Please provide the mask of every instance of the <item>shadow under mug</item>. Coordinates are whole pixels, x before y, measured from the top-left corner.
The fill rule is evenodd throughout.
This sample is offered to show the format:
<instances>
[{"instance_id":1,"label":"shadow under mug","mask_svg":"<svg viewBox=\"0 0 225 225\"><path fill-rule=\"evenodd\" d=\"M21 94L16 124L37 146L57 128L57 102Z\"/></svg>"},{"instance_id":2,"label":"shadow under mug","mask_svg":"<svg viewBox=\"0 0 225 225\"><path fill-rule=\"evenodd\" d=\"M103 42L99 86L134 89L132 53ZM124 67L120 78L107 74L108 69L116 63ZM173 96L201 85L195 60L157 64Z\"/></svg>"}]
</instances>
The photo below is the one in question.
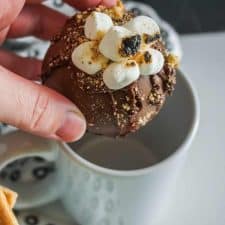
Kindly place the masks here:
<instances>
[{"instance_id":1,"label":"shadow under mug","mask_svg":"<svg viewBox=\"0 0 225 225\"><path fill-rule=\"evenodd\" d=\"M188 150L193 140L197 130L199 122L200 114L198 98L193 86L189 80L182 72L178 71L176 89L172 97L169 97L165 105L157 118L136 133L124 138L122 141L137 140L149 149L157 158L157 163L151 166L134 170L118 170L105 168L94 164L77 154L76 150L81 148L87 144L94 148L103 142L105 149L111 148L113 152L114 141L116 144L116 139L108 139L91 135L88 135L79 142L70 146L64 143L47 140L19 131L8 134L0 138L0 169L4 168L7 164L18 159L26 157L35 156L42 157L49 161L54 161L56 165L56 172L51 175L48 179L27 184L16 184L15 189L20 194L18 200L17 209L40 206L56 199L60 199L67 210L80 225L138 225L136 224L148 225L158 219L166 206L171 192L175 187L177 177L185 160ZM110 147L107 141L111 142ZM129 161L129 153L127 157Z\"/></svg>"}]
</instances>

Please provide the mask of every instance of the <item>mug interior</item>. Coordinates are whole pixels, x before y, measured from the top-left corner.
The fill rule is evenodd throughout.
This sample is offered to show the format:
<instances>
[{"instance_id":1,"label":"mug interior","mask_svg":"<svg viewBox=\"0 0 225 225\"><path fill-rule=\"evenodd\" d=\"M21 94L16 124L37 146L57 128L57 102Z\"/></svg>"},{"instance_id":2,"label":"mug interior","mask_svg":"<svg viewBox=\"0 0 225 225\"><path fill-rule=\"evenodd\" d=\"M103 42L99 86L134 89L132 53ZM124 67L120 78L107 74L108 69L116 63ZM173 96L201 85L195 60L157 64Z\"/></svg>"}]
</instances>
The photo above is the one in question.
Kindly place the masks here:
<instances>
[{"instance_id":1,"label":"mug interior","mask_svg":"<svg viewBox=\"0 0 225 225\"><path fill-rule=\"evenodd\" d=\"M111 138L107 138L90 134L88 134L81 140L79 142L70 144L70 147L83 158L99 166L111 169L122 170L134 170L148 167L168 158L181 148L182 145L191 141L196 131L198 123L199 117L198 103L197 96L191 84L179 70L177 76L177 84L174 92L172 96L168 97L164 106L158 116L152 121L135 133L131 134L126 137L118 139ZM95 147L103 149L101 155L104 153L104 149L107 150L107 155L108 159L100 160L96 158ZM135 166L130 166L125 161L120 163L124 166L115 165L115 168L112 161L119 157L124 157L129 162L134 162ZM92 157L86 153L79 150L88 149L93 152ZM134 151L135 147L138 153L143 154L142 158L136 154L132 154L131 147ZM147 159L146 151L148 151L151 159L147 160L142 160L143 158ZM115 157L116 152L118 152L119 156ZM119 144L123 147L119 149ZM125 151L121 151L122 148Z\"/></svg>"}]
</instances>

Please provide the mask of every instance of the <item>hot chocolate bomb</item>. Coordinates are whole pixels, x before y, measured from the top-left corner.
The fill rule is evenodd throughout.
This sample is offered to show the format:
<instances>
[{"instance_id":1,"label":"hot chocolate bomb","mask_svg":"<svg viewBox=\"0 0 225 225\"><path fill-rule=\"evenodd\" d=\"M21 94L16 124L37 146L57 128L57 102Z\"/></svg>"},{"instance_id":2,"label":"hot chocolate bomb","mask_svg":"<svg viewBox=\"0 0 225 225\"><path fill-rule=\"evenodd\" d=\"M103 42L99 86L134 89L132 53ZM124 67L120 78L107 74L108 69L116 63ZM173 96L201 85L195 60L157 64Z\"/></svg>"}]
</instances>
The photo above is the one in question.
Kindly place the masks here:
<instances>
[{"instance_id":1,"label":"hot chocolate bomb","mask_svg":"<svg viewBox=\"0 0 225 225\"><path fill-rule=\"evenodd\" d=\"M175 77L177 64L176 57L168 53L160 37L160 30L157 24L151 18L144 16L135 17L130 13L125 11L122 4L120 3L115 7L108 9L102 6L79 13L67 21L61 32L52 39L52 42L44 60L42 77L44 85L56 90L67 97L77 105L86 118L87 122L88 131L97 134L109 136L124 136L130 132L134 132L151 120L158 114L164 103L167 96L172 93L176 81Z\"/></svg>"}]
</instances>

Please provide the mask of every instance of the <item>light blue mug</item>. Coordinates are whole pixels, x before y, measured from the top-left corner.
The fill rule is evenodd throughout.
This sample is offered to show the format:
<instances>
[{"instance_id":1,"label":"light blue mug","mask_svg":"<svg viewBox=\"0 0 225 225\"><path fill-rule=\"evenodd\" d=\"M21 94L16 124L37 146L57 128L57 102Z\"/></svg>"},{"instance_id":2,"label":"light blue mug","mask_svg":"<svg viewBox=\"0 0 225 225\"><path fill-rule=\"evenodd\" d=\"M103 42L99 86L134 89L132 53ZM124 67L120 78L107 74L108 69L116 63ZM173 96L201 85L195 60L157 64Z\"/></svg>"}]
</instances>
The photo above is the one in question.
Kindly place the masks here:
<instances>
[{"instance_id":1,"label":"light blue mug","mask_svg":"<svg viewBox=\"0 0 225 225\"><path fill-rule=\"evenodd\" d=\"M11 162L24 157L37 156L56 163L56 171L48 179L25 184L16 184L15 189L20 193L17 208L25 208L38 206L54 200L60 199L67 210L80 225L149 225L158 219L167 205L169 196L176 186L176 180L184 162L189 148L197 131L200 115L198 97L190 81L182 72L178 71L176 89L172 97L169 97L164 107L157 118L139 131L123 139L116 139L87 135L80 142L69 145L36 137L21 131L15 131L0 138L0 170Z\"/></svg>"}]
</instances>

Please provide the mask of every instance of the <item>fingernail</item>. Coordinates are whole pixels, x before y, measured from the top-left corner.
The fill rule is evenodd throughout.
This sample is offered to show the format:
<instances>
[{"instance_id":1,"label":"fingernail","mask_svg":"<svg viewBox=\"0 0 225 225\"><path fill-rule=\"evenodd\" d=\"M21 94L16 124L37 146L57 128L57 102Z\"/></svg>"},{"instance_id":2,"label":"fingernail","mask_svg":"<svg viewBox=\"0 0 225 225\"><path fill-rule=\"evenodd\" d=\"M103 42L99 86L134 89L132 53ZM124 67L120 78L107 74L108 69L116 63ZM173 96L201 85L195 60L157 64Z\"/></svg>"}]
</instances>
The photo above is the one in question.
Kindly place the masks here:
<instances>
[{"instance_id":1,"label":"fingernail","mask_svg":"<svg viewBox=\"0 0 225 225\"><path fill-rule=\"evenodd\" d=\"M108 7L112 7L112 6L116 5L117 0L102 0L102 4L108 6Z\"/></svg>"},{"instance_id":2,"label":"fingernail","mask_svg":"<svg viewBox=\"0 0 225 225\"><path fill-rule=\"evenodd\" d=\"M74 112L68 112L66 115L65 119L63 122L61 127L57 130L56 135L63 141L67 142L71 142L79 140L84 134L86 129L86 123L84 118L80 115Z\"/></svg>"}]
</instances>

